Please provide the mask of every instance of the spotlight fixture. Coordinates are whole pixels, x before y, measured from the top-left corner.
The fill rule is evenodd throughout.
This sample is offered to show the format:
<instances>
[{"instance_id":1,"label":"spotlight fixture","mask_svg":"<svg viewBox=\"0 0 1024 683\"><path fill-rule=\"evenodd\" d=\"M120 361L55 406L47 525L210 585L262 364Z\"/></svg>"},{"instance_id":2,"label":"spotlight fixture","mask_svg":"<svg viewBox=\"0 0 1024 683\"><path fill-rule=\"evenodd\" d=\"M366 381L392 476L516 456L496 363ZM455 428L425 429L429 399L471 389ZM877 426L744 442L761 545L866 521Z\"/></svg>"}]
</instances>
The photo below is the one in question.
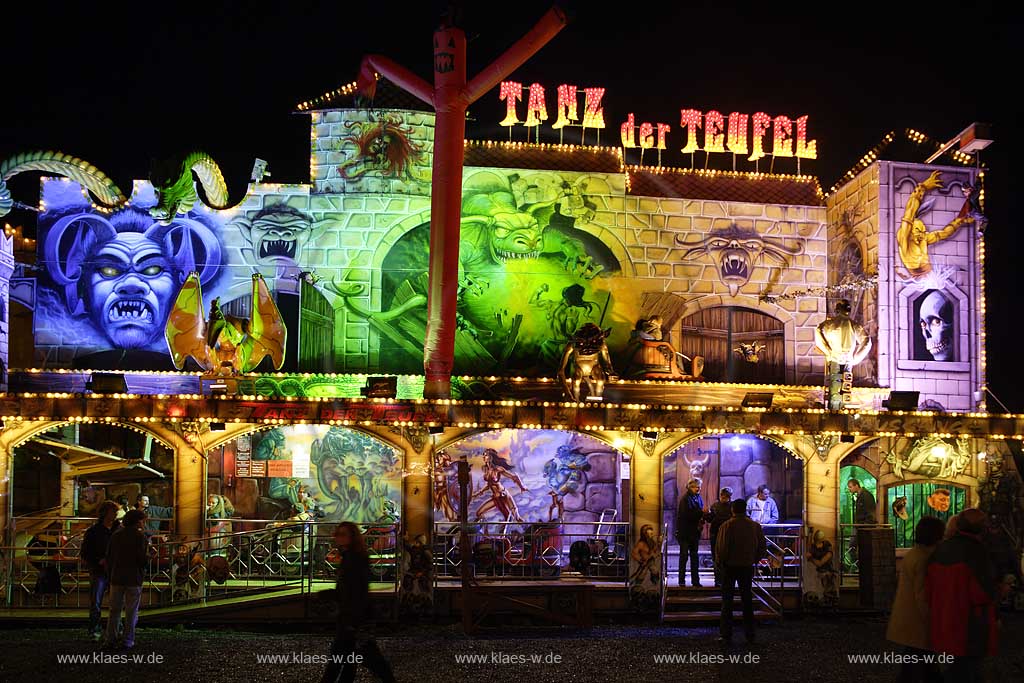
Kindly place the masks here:
<instances>
[{"instance_id":1,"label":"spotlight fixture","mask_svg":"<svg viewBox=\"0 0 1024 683\"><path fill-rule=\"evenodd\" d=\"M211 432L219 432L226 431L226 424L223 422L209 422L209 428Z\"/></svg>"},{"instance_id":2,"label":"spotlight fixture","mask_svg":"<svg viewBox=\"0 0 1024 683\"><path fill-rule=\"evenodd\" d=\"M214 381L210 386L210 392L211 396L226 396L228 393L228 386L226 382L222 381Z\"/></svg>"},{"instance_id":3,"label":"spotlight fixture","mask_svg":"<svg viewBox=\"0 0 1024 683\"><path fill-rule=\"evenodd\" d=\"M428 434L440 434L444 433L445 429L443 426L437 425L428 426Z\"/></svg>"},{"instance_id":4,"label":"spotlight fixture","mask_svg":"<svg viewBox=\"0 0 1024 683\"><path fill-rule=\"evenodd\" d=\"M842 443L855 443L855 436L851 434L841 434L838 440Z\"/></svg>"},{"instance_id":5,"label":"spotlight fixture","mask_svg":"<svg viewBox=\"0 0 1024 683\"><path fill-rule=\"evenodd\" d=\"M643 430L640 435L642 439L649 440L658 440L658 432L653 430Z\"/></svg>"}]
</instances>

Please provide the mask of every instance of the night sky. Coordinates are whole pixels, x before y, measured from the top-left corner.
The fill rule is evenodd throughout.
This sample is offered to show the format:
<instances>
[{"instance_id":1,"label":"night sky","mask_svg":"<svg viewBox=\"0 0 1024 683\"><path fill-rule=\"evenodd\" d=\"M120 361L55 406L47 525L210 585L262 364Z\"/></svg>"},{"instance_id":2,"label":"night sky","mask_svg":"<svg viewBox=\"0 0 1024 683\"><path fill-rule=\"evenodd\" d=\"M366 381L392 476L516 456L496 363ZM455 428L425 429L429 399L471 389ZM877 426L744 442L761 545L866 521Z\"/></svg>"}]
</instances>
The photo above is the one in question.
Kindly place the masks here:
<instances>
[{"instance_id":1,"label":"night sky","mask_svg":"<svg viewBox=\"0 0 1024 683\"><path fill-rule=\"evenodd\" d=\"M927 5L873 12L864 5L830 6L829 19L812 23L813 13L782 2L753 14L712 5L678 9L679 3L618 3L599 10L596 3L570 3L574 21L511 78L526 84L538 81L547 87L548 109L553 118L557 84L606 87L604 145L618 141L618 126L630 111L640 120L671 124L666 165L690 165L677 150L684 143L678 122L680 108L809 116L809 137L817 140L819 160L803 161L802 172L817 175L825 191L888 131L913 127L936 139L949 139L975 120L992 123L995 143L981 154L988 169L987 206L988 375L991 389L1013 411L1024 412L1018 330L1024 330L1013 288L1022 266L1010 203L1024 179L1013 158L1022 154L1019 98L1021 22L982 6L924 22L910 13ZM152 4L97 3L24 3L3 9L0 127L0 158L25 149L56 149L89 160L127 190L134 178L146 178L152 161L200 148L210 153L222 167L234 198L243 191L255 156L270 161L271 182L309 182L309 116L293 113L297 104L354 79L363 53L384 53L429 80L432 63L431 33L447 3L288 2L267 10L250 3ZM533 25L550 5L546 2L468 3L461 22L469 39L469 75L475 74ZM469 137L505 140L509 132L497 125L504 112L496 88L470 109ZM10 185L16 200L34 204L38 187L36 178L21 176ZM34 229L30 213L16 212L4 220ZM795 160L776 160L775 172L795 173ZM542 128L542 140L557 142L551 119ZM515 129L515 140L525 140L524 128Z\"/></svg>"}]
</instances>

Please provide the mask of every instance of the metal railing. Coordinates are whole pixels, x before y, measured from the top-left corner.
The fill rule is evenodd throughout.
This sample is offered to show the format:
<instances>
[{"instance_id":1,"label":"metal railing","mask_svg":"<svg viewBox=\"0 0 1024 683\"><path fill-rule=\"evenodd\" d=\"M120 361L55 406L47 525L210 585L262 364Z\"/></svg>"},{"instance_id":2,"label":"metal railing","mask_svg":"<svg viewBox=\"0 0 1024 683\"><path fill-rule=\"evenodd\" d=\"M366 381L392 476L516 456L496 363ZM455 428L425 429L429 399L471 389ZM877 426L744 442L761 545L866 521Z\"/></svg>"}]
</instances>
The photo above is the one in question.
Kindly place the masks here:
<instances>
[{"instance_id":1,"label":"metal railing","mask_svg":"<svg viewBox=\"0 0 1024 683\"><path fill-rule=\"evenodd\" d=\"M834 564L839 574L839 586L859 585L859 557L857 543L857 532L859 528L886 529L893 530L892 524L862 524L840 523L839 527L838 542L839 551L834 560Z\"/></svg>"},{"instance_id":2,"label":"metal railing","mask_svg":"<svg viewBox=\"0 0 1024 683\"><path fill-rule=\"evenodd\" d=\"M668 590L668 524L663 524L660 542L661 573L660 576L660 593L659 622L664 623Z\"/></svg>"},{"instance_id":3,"label":"metal railing","mask_svg":"<svg viewBox=\"0 0 1024 683\"><path fill-rule=\"evenodd\" d=\"M629 575L629 541L630 524L626 522L553 522L524 523L510 522L481 522L469 525L470 558L462 558L459 546L459 523L435 522L433 553L436 579L456 579L461 577L462 563L468 560L473 577L501 580L514 579L549 579L566 576L627 584Z\"/></svg>"},{"instance_id":4,"label":"metal railing","mask_svg":"<svg viewBox=\"0 0 1024 683\"><path fill-rule=\"evenodd\" d=\"M766 536L767 556L756 564L753 584L755 591L769 607L782 614L784 610L784 593L787 586L802 588L802 570L804 555L802 529L802 524L768 524L761 526Z\"/></svg>"},{"instance_id":5,"label":"metal railing","mask_svg":"<svg viewBox=\"0 0 1024 683\"><path fill-rule=\"evenodd\" d=\"M200 539L188 540L166 535L151 537L148 561L143 573L143 606L151 607L182 605L263 593L274 593L290 590L306 593L334 583L339 559L332 537L336 523L296 520L249 520L265 525L258 530L216 533ZM72 535L58 535L42 543L38 534L28 537L15 535L15 544L0 546L0 577L5 605L20 608L85 608L89 606L90 570L79 554L82 531ZM399 564L397 525L361 525L370 558L371 582L387 584L397 595Z\"/></svg>"}]
</instances>

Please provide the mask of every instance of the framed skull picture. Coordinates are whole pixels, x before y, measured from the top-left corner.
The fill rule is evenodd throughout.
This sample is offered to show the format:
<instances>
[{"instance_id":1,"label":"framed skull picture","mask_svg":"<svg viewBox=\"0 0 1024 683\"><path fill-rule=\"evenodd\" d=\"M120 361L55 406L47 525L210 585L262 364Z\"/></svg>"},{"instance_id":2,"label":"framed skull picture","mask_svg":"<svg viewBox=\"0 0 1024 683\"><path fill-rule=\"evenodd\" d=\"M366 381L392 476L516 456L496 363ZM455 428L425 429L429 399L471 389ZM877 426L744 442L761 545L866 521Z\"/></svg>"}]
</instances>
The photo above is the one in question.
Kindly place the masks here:
<instances>
[{"instance_id":1,"label":"framed skull picture","mask_svg":"<svg viewBox=\"0 0 1024 683\"><path fill-rule=\"evenodd\" d=\"M931 289L923 292L913 300L912 316L910 327L913 339L913 360L948 362L958 361L956 342L957 301L941 290Z\"/></svg>"}]
</instances>

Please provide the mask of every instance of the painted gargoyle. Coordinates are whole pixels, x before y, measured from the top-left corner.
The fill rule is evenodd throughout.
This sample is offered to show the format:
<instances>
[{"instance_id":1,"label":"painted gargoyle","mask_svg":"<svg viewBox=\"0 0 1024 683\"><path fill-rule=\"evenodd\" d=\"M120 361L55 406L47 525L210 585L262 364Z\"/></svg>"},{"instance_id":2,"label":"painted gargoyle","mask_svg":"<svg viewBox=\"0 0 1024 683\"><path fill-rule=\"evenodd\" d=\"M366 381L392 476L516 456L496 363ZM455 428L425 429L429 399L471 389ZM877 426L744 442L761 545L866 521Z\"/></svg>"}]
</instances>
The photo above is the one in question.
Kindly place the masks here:
<instances>
[{"instance_id":1,"label":"painted gargoyle","mask_svg":"<svg viewBox=\"0 0 1024 683\"><path fill-rule=\"evenodd\" d=\"M279 370L283 366L287 332L283 319L262 276L256 273L252 277L253 314L247 320L224 314L220 308L219 298L212 301L208 318L204 318L201 287L198 274L192 272L182 286L167 320L165 336L175 368L182 369L188 357L192 357L204 371L211 374L226 375L249 372L255 369L265 357L270 357L275 369Z\"/></svg>"}]
</instances>

